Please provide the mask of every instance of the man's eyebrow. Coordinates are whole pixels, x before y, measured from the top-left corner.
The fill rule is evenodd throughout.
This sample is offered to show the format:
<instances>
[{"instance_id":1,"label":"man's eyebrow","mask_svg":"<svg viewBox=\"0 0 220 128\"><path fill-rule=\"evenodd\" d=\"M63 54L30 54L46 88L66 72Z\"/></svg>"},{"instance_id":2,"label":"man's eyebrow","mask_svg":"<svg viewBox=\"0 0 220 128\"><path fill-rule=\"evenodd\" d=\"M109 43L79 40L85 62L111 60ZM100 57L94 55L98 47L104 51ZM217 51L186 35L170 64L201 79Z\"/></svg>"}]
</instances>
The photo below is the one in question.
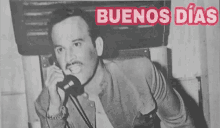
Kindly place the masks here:
<instances>
[{"instance_id":1,"label":"man's eyebrow","mask_svg":"<svg viewBox=\"0 0 220 128\"><path fill-rule=\"evenodd\" d=\"M72 40L72 42L83 41L85 39L80 38L78 39ZM53 46L54 48L61 47L63 46L61 45L54 44Z\"/></svg>"},{"instance_id":2,"label":"man's eyebrow","mask_svg":"<svg viewBox=\"0 0 220 128\"><path fill-rule=\"evenodd\" d=\"M55 44L53 46L54 48L61 47L63 46Z\"/></svg>"},{"instance_id":3,"label":"man's eyebrow","mask_svg":"<svg viewBox=\"0 0 220 128\"><path fill-rule=\"evenodd\" d=\"M79 39L72 40L72 42L83 41L83 39L81 38L77 38Z\"/></svg>"}]
</instances>

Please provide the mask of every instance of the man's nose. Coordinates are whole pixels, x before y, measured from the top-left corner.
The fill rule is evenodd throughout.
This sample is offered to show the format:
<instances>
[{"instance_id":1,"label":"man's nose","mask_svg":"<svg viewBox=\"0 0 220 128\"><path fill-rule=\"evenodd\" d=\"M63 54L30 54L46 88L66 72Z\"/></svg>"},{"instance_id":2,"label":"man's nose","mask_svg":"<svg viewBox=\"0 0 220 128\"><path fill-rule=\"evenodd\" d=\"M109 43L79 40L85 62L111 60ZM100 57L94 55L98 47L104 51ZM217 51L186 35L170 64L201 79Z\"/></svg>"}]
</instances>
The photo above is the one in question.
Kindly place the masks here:
<instances>
[{"instance_id":1,"label":"man's nose","mask_svg":"<svg viewBox=\"0 0 220 128\"><path fill-rule=\"evenodd\" d=\"M65 59L67 63L70 63L78 58L76 56L74 53L75 52L68 51L66 53Z\"/></svg>"}]
</instances>

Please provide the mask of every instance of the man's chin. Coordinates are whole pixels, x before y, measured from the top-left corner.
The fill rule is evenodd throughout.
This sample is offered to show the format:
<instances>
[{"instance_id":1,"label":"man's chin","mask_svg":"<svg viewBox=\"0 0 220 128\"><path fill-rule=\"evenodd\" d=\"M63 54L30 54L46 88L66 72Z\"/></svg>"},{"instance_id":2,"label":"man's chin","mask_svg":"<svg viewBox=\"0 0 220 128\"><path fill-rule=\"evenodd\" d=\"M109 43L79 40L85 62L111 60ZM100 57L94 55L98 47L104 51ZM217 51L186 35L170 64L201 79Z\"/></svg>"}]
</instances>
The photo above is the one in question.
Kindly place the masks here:
<instances>
[{"instance_id":1,"label":"man's chin","mask_svg":"<svg viewBox=\"0 0 220 128\"><path fill-rule=\"evenodd\" d=\"M82 86L85 86L91 81L92 77L87 78L77 77L79 80Z\"/></svg>"}]
</instances>

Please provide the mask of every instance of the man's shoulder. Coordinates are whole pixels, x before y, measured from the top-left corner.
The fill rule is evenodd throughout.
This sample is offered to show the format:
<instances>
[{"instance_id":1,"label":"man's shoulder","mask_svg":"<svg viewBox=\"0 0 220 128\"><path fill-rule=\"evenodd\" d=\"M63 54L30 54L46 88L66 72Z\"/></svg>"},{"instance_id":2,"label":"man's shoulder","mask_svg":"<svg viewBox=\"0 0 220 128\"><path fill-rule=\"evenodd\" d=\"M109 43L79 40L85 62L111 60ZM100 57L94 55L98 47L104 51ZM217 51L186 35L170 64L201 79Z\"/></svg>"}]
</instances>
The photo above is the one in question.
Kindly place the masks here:
<instances>
[{"instance_id":1,"label":"man's shoulder","mask_svg":"<svg viewBox=\"0 0 220 128\"><path fill-rule=\"evenodd\" d=\"M123 58L119 58L114 60L114 62L118 63L121 64L119 63L130 65L135 64L145 64L150 63L150 62L149 58L142 56L138 56L140 57L135 57ZM133 65L135 66L137 65Z\"/></svg>"},{"instance_id":2,"label":"man's shoulder","mask_svg":"<svg viewBox=\"0 0 220 128\"><path fill-rule=\"evenodd\" d=\"M142 56L144 57L135 57L125 58L121 58L111 59L113 60L106 62L109 64L113 63L117 65L120 69L127 70L131 70L132 72L132 70L136 72L138 71L142 72L143 71L147 71L151 70L152 66L152 63L149 58Z\"/></svg>"},{"instance_id":3,"label":"man's shoulder","mask_svg":"<svg viewBox=\"0 0 220 128\"><path fill-rule=\"evenodd\" d=\"M131 57L133 58L128 58L118 59L118 58L107 63L108 66L107 66L111 73L112 74L114 75L114 78L118 79L122 80L120 79L126 78L123 80L130 81L127 83L131 83L132 88L137 91L141 102L140 108L139 108L141 113L144 114L146 114L153 110L155 108L155 104L153 99L152 96L150 88L152 81L151 83L152 73L152 62L146 57ZM116 75L120 74L124 77L119 77ZM119 86L124 89L122 85Z\"/></svg>"}]
</instances>

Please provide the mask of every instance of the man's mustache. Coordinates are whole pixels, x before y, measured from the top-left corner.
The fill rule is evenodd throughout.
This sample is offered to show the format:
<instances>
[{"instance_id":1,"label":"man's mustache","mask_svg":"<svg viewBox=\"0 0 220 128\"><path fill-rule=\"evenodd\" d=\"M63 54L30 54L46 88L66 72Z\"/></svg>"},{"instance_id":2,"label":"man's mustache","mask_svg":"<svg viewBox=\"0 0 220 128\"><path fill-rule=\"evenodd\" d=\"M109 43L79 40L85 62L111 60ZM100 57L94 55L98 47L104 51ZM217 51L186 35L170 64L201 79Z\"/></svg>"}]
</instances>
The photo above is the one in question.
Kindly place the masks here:
<instances>
[{"instance_id":1,"label":"man's mustache","mask_svg":"<svg viewBox=\"0 0 220 128\"><path fill-rule=\"evenodd\" d=\"M78 64L82 65L83 63L79 61L74 61L66 64L66 69L68 69L71 65Z\"/></svg>"}]
</instances>

